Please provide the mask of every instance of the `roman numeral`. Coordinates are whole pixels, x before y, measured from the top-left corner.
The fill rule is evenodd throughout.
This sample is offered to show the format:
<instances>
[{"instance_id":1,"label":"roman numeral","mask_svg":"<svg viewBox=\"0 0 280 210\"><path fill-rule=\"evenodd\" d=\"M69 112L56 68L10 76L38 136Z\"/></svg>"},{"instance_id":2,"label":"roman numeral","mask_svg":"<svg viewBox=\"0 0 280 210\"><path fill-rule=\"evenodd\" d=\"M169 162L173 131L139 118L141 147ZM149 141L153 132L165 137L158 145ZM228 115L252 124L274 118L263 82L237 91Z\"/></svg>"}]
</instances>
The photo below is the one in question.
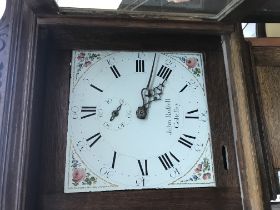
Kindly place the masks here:
<instances>
[{"instance_id":1,"label":"roman numeral","mask_svg":"<svg viewBox=\"0 0 280 210\"><path fill-rule=\"evenodd\" d=\"M88 141L93 141L90 145L91 148L101 137L101 135L102 134L98 133L92 136L85 140L87 141L90 142Z\"/></svg>"},{"instance_id":2,"label":"roman numeral","mask_svg":"<svg viewBox=\"0 0 280 210\"><path fill-rule=\"evenodd\" d=\"M114 152L112 164L112 167L114 170L116 157L117 152L115 150Z\"/></svg>"},{"instance_id":3,"label":"roman numeral","mask_svg":"<svg viewBox=\"0 0 280 210\"><path fill-rule=\"evenodd\" d=\"M147 160L144 161L144 167L143 167L141 162L139 159L138 162L141 172L143 176L147 176L148 175L147 164Z\"/></svg>"},{"instance_id":4,"label":"roman numeral","mask_svg":"<svg viewBox=\"0 0 280 210\"><path fill-rule=\"evenodd\" d=\"M191 148L193 145L194 144L190 142L190 138L191 139L195 139L197 138L189 135L183 134L184 137L179 137L181 138L177 141L180 143L189 148ZM188 138L189 140L187 140Z\"/></svg>"},{"instance_id":5,"label":"roman numeral","mask_svg":"<svg viewBox=\"0 0 280 210\"><path fill-rule=\"evenodd\" d=\"M81 112L88 113L80 118L83 119L91 116L96 115L96 107L94 107L82 106L81 111Z\"/></svg>"},{"instance_id":6,"label":"roman numeral","mask_svg":"<svg viewBox=\"0 0 280 210\"><path fill-rule=\"evenodd\" d=\"M116 78L119 78L121 76L115 65L111 66L110 68Z\"/></svg>"},{"instance_id":7,"label":"roman numeral","mask_svg":"<svg viewBox=\"0 0 280 210\"><path fill-rule=\"evenodd\" d=\"M170 156L170 158L166 152L165 154L158 157L165 170L167 170L174 166L173 162L171 161L171 157L178 162L180 162L180 161L173 153L169 152Z\"/></svg>"},{"instance_id":8,"label":"roman numeral","mask_svg":"<svg viewBox=\"0 0 280 210\"><path fill-rule=\"evenodd\" d=\"M97 87L92 84L90 84L90 86L100 92L103 92L103 90Z\"/></svg>"},{"instance_id":9,"label":"roman numeral","mask_svg":"<svg viewBox=\"0 0 280 210\"><path fill-rule=\"evenodd\" d=\"M144 60L136 60L136 72L144 72Z\"/></svg>"},{"instance_id":10,"label":"roman numeral","mask_svg":"<svg viewBox=\"0 0 280 210\"><path fill-rule=\"evenodd\" d=\"M166 67L162 65L158 73L157 72L157 76L161 77L162 79L167 80L170 75L172 71L172 70L167 67Z\"/></svg>"},{"instance_id":11,"label":"roman numeral","mask_svg":"<svg viewBox=\"0 0 280 210\"><path fill-rule=\"evenodd\" d=\"M186 114L185 118L190 119L199 119L199 117L197 116L187 116ZM199 112L198 111L198 109L195 110L187 112L187 114L190 114L188 115L195 113Z\"/></svg>"},{"instance_id":12,"label":"roman numeral","mask_svg":"<svg viewBox=\"0 0 280 210\"><path fill-rule=\"evenodd\" d=\"M188 86L188 84L187 84L178 92L183 92Z\"/></svg>"}]
</instances>

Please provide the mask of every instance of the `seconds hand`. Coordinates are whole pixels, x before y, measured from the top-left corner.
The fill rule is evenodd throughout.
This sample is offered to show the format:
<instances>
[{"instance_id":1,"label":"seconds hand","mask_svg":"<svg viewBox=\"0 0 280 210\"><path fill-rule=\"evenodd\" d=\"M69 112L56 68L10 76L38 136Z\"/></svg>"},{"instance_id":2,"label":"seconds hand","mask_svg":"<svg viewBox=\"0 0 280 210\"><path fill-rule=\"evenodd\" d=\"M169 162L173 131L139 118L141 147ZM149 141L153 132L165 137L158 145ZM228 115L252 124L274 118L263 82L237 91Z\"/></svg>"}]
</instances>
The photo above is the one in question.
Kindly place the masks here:
<instances>
[{"instance_id":1,"label":"seconds hand","mask_svg":"<svg viewBox=\"0 0 280 210\"><path fill-rule=\"evenodd\" d=\"M120 104L115 111L114 109L113 112L112 111L110 121L113 121L115 118L116 117L119 115L119 111L121 110L122 104Z\"/></svg>"}]
</instances>

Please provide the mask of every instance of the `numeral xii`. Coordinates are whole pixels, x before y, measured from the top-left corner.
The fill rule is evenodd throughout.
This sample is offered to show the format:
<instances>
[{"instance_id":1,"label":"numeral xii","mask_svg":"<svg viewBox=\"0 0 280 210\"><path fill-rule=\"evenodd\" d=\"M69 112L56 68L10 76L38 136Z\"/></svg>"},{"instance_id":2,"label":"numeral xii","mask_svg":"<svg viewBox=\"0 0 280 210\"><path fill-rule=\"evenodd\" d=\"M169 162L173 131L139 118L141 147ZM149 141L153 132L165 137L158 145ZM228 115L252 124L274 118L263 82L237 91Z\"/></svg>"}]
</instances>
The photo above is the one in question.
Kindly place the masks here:
<instances>
[{"instance_id":1,"label":"numeral xii","mask_svg":"<svg viewBox=\"0 0 280 210\"><path fill-rule=\"evenodd\" d=\"M136 72L144 72L144 60L136 60Z\"/></svg>"}]
</instances>

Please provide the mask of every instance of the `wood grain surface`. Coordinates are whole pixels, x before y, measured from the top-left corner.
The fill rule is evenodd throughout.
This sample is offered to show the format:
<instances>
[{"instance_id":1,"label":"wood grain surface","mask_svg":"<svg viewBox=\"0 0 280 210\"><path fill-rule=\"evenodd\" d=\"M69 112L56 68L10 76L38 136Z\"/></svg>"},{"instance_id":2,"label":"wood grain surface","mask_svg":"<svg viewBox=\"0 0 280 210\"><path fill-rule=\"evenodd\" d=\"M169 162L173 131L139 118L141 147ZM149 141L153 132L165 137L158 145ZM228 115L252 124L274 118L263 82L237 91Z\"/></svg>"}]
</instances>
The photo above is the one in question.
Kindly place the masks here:
<instances>
[{"instance_id":1,"label":"wood grain surface","mask_svg":"<svg viewBox=\"0 0 280 210\"><path fill-rule=\"evenodd\" d=\"M269 37L271 38L266 37L264 38L245 38L247 39L245 40L250 42L252 47L275 47L280 46L280 38L275 38ZM265 50L267 48L261 48Z\"/></svg>"},{"instance_id":2,"label":"wood grain surface","mask_svg":"<svg viewBox=\"0 0 280 210\"><path fill-rule=\"evenodd\" d=\"M245 111L237 110L236 116L242 119L233 126L239 125L241 131L238 136L249 142L238 142L240 151L236 154L234 148L235 140L231 121L225 72L219 37L208 35L231 33L233 29L232 25L207 23L182 22L174 25L164 19L151 21L153 30L149 30L149 21L130 21L120 22L121 28L114 24L120 20L108 23L109 19L103 20L101 25L89 19L81 24L81 19L68 22L69 18L63 18L59 20L62 15L55 15L54 19L45 19L45 13L57 13L53 0L11 0L7 2L6 18L12 18L6 26L0 29L3 40L9 39L5 46L9 51L9 69L5 94L5 107L3 119L5 126L1 127L0 156L0 175L0 210L66 210L77 209L81 210L110 209L176 209L237 210L242 209L241 197L245 197L255 204L245 209L259 209L262 202L259 190L260 184L256 173L254 144L251 140L248 129L248 118L245 101L236 98L232 100L236 107L245 107ZM204 51L207 69L206 79L212 134L214 149L215 169L217 176L217 187L201 189L157 190L64 194L63 189L67 118L69 87L71 50L81 48L89 49L164 50L193 50ZM221 150L222 145L227 146L229 154L229 170L223 169ZM241 78L241 82L237 86L237 90L243 91L242 80L242 71L237 67L236 81ZM49 32L41 45L35 46L39 40L43 28ZM248 190L240 192L238 174ZM237 173L236 156L239 162L244 161L240 174ZM239 62L242 57L237 57L233 64L240 67ZM239 50L238 43L243 41L236 39L237 47L231 48ZM45 46L51 50L45 52ZM249 1L256 6L255 1ZM244 153L252 149L252 152ZM7 34L4 29L9 31Z\"/></svg>"},{"instance_id":3,"label":"wood grain surface","mask_svg":"<svg viewBox=\"0 0 280 210\"><path fill-rule=\"evenodd\" d=\"M280 169L280 110L280 85L279 87L280 81L280 67L262 66L257 66L256 71L257 69L257 74L259 82L260 94L265 121L265 125L267 130L269 143L270 143L273 159L273 164L275 169ZM280 62L280 56L279 59Z\"/></svg>"},{"instance_id":4,"label":"wood grain surface","mask_svg":"<svg viewBox=\"0 0 280 210\"><path fill-rule=\"evenodd\" d=\"M63 16L59 15L41 15L38 19L38 24L42 26L57 26L88 27L102 27L119 28L123 28L130 29L128 28L141 29L155 29L162 30L166 29L177 30L187 30L191 33L219 34L224 33L231 33L234 29L233 25L229 24L226 24L214 21L195 21L195 19L187 21L177 20L168 20L167 16L164 20L159 18L145 17L140 18L138 17L132 18L126 15L119 17L114 13L111 17L104 13L94 18L94 14L84 14L76 15L72 13Z\"/></svg>"},{"instance_id":5,"label":"wood grain surface","mask_svg":"<svg viewBox=\"0 0 280 210\"><path fill-rule=\"evenodd\" d=\"M279 191L278 182L279 184L278 177L275 172L270 144L268 140L268 135L267 135L264 117L264 113L261 102L259 85L253 50L251 50L255 48L248 42L244 45L247 52L244 56L244 63L247 64L244 68L248 91L248 99L250 107L250 112L252 124L252 130L257 152L257 157L259 165L259 168L261 179L264 198L263 199L267 205L271 205L269 203L270 200L275 200Z\"/></svg>"},{"instance_id":6,"label":"wood grain surface","mask_svg":"<svg viewBox=\"0 0 280 210\"><path fill-rule=\"evenodd\" d=\"M169 37L164 34L156 33L152 33L142 34L142 38L138 33L132 34L126 40L121 42L113 36L108 36L104 42L97 43L94 39L88 38L79 42L89 43L91 47L95 47L90 42L96 43L97 48L101 48L103 43L111 43L111 46L104 44L103 49L110 49L116 47L126 50L135 50L137 45L139 50L151 49L158 50L171 49L171 44L166 48L163 44L173 42L173 49L191 51L198 50L201 42L206 44L203 52L205 56L206 82L209 111L214 154L214 160L217 184L217 188L191 189L149 190L123 191L67 194L63 194L67 122L71 54L71 49L66 49L66 45L53 45L48 57L48 68L46 74L47 83L46 85L44 119L44 127L41 151L40 187L39 204L38 208L41 210L66 210L77 209L84 210L89 209L93 210L112 209L159 209L163 210L168 209L187 209L198 210L202 209L213 210L235 210L242 209L242 206L236 162L236 158L230 112L226 79L220 38L217 36L192 37L192 45L187 39L190 35L173 35ZM228 155L229 169L225 170L223 163L222 152L222 145L227 147ZM50 43L56 43L51 40ZM72 43L69 43L70 48Z\"/></svg>"},{"instance_id":7,"label":"wood grain surface","mask_svg":"<svg viewBox=\"0 0 280 210\"><path fill-rule=\"evenodd\" d=\"M202 33L195 33L195 28L193 31L176 28L169 30L165 28L160 30L148 27L144 28L126 28L118 27L120 28L100 27L88 27L80 26L82 27L58 26L48 26L52 39L53 45L60 49L66 49L70 50L75 49L91 49L130 50L136 51L140 49L150 51L154 50L179 51L184 50L187 48L200 51L207 50L216 50L219 46L213 43L219 42L219 39L217 35L205 35L207 30Z\"/></svg>"},{"instance_id":8,"label":"wood grain surface","mask_svg":"<svg viewBox=\"0 0 280 210\"><path fill-rule=\"evenodd\" d=\"M253 47L253 50L252 50L256 66L269 66L273 67L274 66L279 67L280 65L280 47Z\"/></svg>"},{"instance_id":9,"label":"wood grain surface","mask_svg":"<svg viewBox=\"0 0 280 210\"><path fill-rule=\"evenodd\" d=\"M34 14L22 0L8 0L6 5L6 9L4 14L0 21L0 117L2 122L0 126L0 210L12 210L33 209L35 204L38 179L38 159L33 159L37 154L39 145L37 143L40 138L41 123L38 123L40 117L39 113L42 107L40 103L40 90L41 74L35 70L36 50L37 46L36 25L36 18Z\"/></svg>"},{"instance_id":10,"label":"wood grain surface","mask_svg":"<svg viewBox=\"0 0 280 210\"><path fill-rule=\"evenodd\" d=\"M40 210L90 210L94 209L103 210L171 210L200 210L204 209L211 210L237 210L242 209L240 202L235 198L240 196L240 192L236 188L232 189L231 188L215 189L192 189L188 191L191 193L186 193L185 190L155 190L135 191L109 192L89 193L67 194L60 193L44 194L42 198Z\"/></svg>"},{"instance_id":11,"label":"wood grain surface","mask_svg":"<svg viewBox=\"0 0 280 210\"><path fill-rule=\"evenodd\" d=\"M247 95L249 94L247 87L244 68L246 64L242 55L242 51L245 50L243 44L243 38L242 31L239 25L237 27L237 31L231 34L230 37L224 36L225 46L225 54L228 61L227 75L228 81L229 92L234 130L235 139L238 156L239 169L242 189L244 197L244 209L249 209L260 210L267 209L267 202L269 201L264 200L263 189L263 185L258 160L258 153L255 142L252 126L249 102Z\"/></svg>"}]
</instances>

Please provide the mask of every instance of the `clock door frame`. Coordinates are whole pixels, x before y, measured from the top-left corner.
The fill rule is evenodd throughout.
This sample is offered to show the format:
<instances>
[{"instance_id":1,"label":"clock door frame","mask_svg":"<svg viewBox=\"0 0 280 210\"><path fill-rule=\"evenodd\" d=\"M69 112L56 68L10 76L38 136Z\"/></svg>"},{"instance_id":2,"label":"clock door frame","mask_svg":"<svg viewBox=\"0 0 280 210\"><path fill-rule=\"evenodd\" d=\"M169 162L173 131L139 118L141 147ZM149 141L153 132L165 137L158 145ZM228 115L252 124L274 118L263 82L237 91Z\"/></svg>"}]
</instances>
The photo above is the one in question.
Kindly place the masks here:
<instances>
[{"instance_id":1,"label":"clock door frame","mask_svg":"<svg viewBox=\"0 0 280 210\"><path fill-rule=\"evenodd\" d=\"M1 98L5 98L1 102L2 119L1 124L0 167L4 170L0 170L1 208L12 210L26 209L31 210L36 209L38 200L36 196L39 190L38 186L39 180L38 174L42 163L40 159L43 126L42 117L45 102L46 74L45 68L47 64L48 44L55 40L50 31L50 27L54 30L60 29L65 32L69 31L78 32L81 22L84 27L125 28L138 31L151 30L166 32L171 31L180 33L186 31L194 36L203 34L212 35L222 35L224 39L223 44L226 57L226 71L228 93L237 159L237 163L239 167L240 185L243 195L243 203L244 209L268 209L268 203L265 178L263 174L264 167L260 162L263 158L262 154L257 154L258 140L253 134L252 119L249 110L250 101L246 100L248 94L247 83L244 73L244 64L239 60L242 60L243 40L241 36L241 32L232 25L211 22L181 21L171 20L164 22L157 20L144 20L124 18L113 19L103 18L93 18L81 16L40 15L24 1L20 0L7 1L7 9L4 17L1 21L1 42L4 46L0 48L1 61ZM73 46L88 47L87 43L72 39ZM63 45L64 37L57 36L57 40Z\"/></svg>"},{"instance_id":2,"label":"clock door frame","mask_svg":"<svg viewBox=\"0 0 280 210\"><path fill-rule=\"evenodd\" d=\"M223 11L221 15L216 19L205 19L191 14L188 16L181 17L181 16L176 17L168 16L157 15L157 14L150 15L147 12L144 18L149 17L149 19L157 19L161 18L165 19L173 19L181 20L182 18L187 21L194 21L192 20L216 22L222 21L234 23L233 22L244 20L242 21L246 23L245 19L252 19L252 17L255 17L255 11L258 11L257 19L260 16L267 16L267 11L261 7L267 0L242 0L244 1L230 9L232 11ZM78 14L89 15L92 17L104 17L104 15L108 17L117 16L122 17L125 15L121 14L120 15L107 11L103 14L90 9L80 10L76 8L72 8L60 9L56 4L55 0L26 0L27 4L38 14L69 14L76 15ZM143 14L138 14L136 13L131 15L131 17L143 18ZM280 16L275 13L272 17L279 20ZM271 0L268 4L272 9L274 4ZM130 14L128 14L124 16L130 16Z\"/></svg>"},{"instance_id":3,"label":"clock door frame","mask_svg":"<svg viewBox=\"0 0 280 210\"><path fill-rule=\"evenodd\" d=\"M41 200L40 209L62 209L60 202L64 201L64 209L71 209L72 203L77 203L81 200L93 209L110 209L113 203L117 203L119 209L135 209L139 208L152 209L169 209L173 207L177 209L184 209L188 207L192 209L208 208L209 210L217 208L216 197L222 197L227 201L219 205L221 209L241 209L241 200L232 131L226 79L224 68L223 55L220 36L210 35L188 34L188 30L173 32L169 30L164 32L156 30L149 30L142 28L140 33L139 29L126 29L107 27L80 28L77 34L72 32L73 40L79 40L79 43L73 43L57 40L57 37L65 37L70 31L58 29L53 30L51 25L48 32L52 34L52 40L49 44L49 67L46 67L46 85L44 115L41 119L45 120L43 131L41 156L40 157L42 164L40 177ZM217 187L192 189L135 190L131 191L123 191L101 192L78 194L63 194L65 153L67 125L67 121L69 90L69 77L71 57L71 50L81 48L87 50L94 49L139 51L200 51L204 53L206 88L208 100L208 110L209 114L215 167L216 181ZM200 196L204 197L205 201L191 203L191 200L199 200ZM111 202L104 203L103 200L107 197ZM47 173L52 170L54 174ZM223 147L225 153L223 158ZM86 38L82 36L86 33ZM58 198L53 200L54 196Z\"/></svg>"}]
</instances>

